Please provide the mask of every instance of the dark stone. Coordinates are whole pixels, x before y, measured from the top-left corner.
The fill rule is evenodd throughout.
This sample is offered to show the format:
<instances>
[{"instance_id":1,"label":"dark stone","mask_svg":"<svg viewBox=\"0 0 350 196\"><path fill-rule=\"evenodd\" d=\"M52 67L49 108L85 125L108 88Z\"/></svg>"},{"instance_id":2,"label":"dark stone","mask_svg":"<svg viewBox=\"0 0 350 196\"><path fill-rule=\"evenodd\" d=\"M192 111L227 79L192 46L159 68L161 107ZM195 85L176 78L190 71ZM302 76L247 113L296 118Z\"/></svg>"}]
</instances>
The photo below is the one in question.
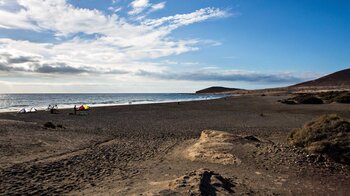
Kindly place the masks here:
<instances>
[{"instance_id":1,"label":"dark stone","mask_svg":"<svg viewBox=\"0 0 350 196\"><path fill-rule=\"evenodd\" d=\"M44 125L45 128L50 128L54 129L57 127L51 122L46 122Z\"/></svg>"}]
</instances>

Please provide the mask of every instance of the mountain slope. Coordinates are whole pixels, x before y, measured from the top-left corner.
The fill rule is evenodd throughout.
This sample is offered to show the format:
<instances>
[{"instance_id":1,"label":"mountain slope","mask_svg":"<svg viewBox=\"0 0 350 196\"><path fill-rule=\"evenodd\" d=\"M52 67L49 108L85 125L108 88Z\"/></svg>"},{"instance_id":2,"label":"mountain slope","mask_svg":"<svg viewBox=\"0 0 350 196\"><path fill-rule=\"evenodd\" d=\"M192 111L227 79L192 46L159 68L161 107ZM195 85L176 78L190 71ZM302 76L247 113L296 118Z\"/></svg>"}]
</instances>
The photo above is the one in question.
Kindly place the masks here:
<instances>
[{"instance_id":1,"label":"mountain slope","mask_svg":"<svg viewBox=\"0 0 350 196\"><path fill-rule=\"evenodd\" d=\"M291 86L292 87L319 87L326 86L324 87L331 86L340 86L338 87L345 86L350 86L350 69L345 69L325 76L317 79L301 83Z\"/></svg>"}]
</instances>

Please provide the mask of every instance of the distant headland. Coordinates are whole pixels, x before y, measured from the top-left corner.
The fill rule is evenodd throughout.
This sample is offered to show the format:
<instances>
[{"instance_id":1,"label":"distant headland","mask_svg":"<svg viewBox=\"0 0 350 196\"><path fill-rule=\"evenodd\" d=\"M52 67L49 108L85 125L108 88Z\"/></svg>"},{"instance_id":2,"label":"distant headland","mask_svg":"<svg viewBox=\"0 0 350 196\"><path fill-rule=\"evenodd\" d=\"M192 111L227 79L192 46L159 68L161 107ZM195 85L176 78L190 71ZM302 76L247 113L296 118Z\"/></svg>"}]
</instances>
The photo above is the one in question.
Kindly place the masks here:
<instances>
[{"instance_id":1,"label":"distant headland","mask_svg":"<svg viewBox=\"0 0 350 196\"><path fill-rule=\"evenodd\" d=\"M317 79L300 83L293 85L285 87L273 88L262 89L252 90L246 90L238 88L232 88L216 86L196 91L196 94L246 94L269 93L274 93L272 94L281 93L306 92L322 91L341 90L350 90L350 69L344 69Z\"/></svg>"}]
</instances>

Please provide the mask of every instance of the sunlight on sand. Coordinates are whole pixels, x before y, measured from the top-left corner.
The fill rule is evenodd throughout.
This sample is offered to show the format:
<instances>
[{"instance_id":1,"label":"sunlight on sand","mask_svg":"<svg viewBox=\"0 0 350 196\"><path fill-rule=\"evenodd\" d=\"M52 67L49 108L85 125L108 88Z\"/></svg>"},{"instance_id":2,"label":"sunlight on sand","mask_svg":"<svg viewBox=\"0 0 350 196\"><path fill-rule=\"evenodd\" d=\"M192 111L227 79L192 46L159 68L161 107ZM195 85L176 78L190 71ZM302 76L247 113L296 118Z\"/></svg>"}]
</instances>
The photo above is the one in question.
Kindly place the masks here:
<instances>
[{"instance_id":1,"label":"sunlight on sand","mask_svg":"<svg viewBox=\"0 0 350 196\"><path fill-rule=\"evenodd\" d=\"M232 142L238 137L235 135L220 131L208 130L204 130L201 134L200 138L196 142L196 143L191 146L187 149L187 158L193 161L200 161L205 162L216 163L225 165L232 164L240 164L241 160L231 153L233 150L234 146Z\"/></svg>"}]
</instances>

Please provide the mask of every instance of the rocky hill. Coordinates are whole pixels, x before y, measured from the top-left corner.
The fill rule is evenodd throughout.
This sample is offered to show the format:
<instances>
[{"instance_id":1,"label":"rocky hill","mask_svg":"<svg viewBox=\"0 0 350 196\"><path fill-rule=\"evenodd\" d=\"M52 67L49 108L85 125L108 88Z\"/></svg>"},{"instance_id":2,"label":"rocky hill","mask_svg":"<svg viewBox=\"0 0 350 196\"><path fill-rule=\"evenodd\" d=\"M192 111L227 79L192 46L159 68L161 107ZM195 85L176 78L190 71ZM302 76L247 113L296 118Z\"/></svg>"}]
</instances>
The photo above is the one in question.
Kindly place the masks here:
<instances>
[{"instance_id":1,"label":"rocky hill","mask_svg":"<svg viewBox=\"0 0 350 196\"><path fill-rule=\"evenodd\" d=\"M285 87L273 88L262 89L250 90L245 90L236 88L216 87L212 87L197 91L196 93L201 94L219 93L236 94L284 94L306 92L330 91L350 91L350 69L345 69L322 77L314 80L304 82L290 86Z\"/></svg>"},{"instance_id":2,"label":"rocky hill","mask_svg":"<svg viewBox=\"0 0 350 196\"><path fill-rule=\"evenodd\" d=\"M238 91L243 89L233 88L229 88L225 87L213 86L215 87L211 87L197 91L196 90L196 94L207 94L224 93L232 93L234 91Z\"/></svg>"},{"instance_id":3,"label":"rocky hill","mask_svg":"<svg viewBox=\"0 0 350 196\"><path fill-rule=\"evenodd\" d=\"M317 79L301 83L291 86L292 87L322 87L337 86L339 87L350 86L350 69L345 69L325 76Z\"/></svg>"}]
</instances>

